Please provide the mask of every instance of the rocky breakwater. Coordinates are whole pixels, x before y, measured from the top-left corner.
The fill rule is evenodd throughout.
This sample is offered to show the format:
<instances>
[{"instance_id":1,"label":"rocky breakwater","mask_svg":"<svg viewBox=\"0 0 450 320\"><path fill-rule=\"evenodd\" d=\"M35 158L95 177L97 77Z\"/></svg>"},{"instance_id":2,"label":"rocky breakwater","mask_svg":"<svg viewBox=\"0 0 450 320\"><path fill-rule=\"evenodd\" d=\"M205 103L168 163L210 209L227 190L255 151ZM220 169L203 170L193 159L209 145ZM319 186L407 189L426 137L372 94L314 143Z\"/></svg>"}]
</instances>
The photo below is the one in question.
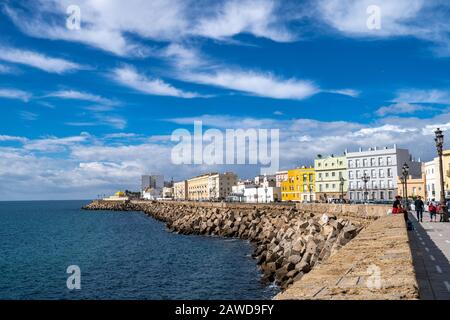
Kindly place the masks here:
<instances>
[{"instance_id":1,"label":"rocky breakwater","mask_svg":"<svg viewBox=\"0 0 450 320\"><path fill-rule=\"evenodd\" d=\"M213 235L225 237L234 237L251 241L256 246L253 255L261 269L264 279L270 282L274 281L284 289L301 278L315 267L325 261L356 236L363 227L361 223L326 214L316 214L301 212L294 208L285 208L276 206L256 207L249 206L223 207L211 207L193 203L185 204L154 202L124 202L118 203L103 201L94 201L84 209L96 210L141 211L158 220L165 222L169 230L182 234Z\"/></svg>"}]
</instances>

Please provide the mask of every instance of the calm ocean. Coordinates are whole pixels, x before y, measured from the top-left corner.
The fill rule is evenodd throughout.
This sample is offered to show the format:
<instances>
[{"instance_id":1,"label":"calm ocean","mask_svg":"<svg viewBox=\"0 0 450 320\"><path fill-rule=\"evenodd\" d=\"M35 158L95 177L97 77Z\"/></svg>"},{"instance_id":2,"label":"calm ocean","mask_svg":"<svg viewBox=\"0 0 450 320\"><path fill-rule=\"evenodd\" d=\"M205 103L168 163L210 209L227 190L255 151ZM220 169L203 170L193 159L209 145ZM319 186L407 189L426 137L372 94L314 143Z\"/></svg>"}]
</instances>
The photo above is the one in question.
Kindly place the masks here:
<instances>
[{"instance_id":1,"label":"calm ocean","mask_svg":"<svg viewBox=\"0 0 450 320\"><path fill-rule=\"evenodd\" d=\"M277 288L260 282L260 275L255 262L250 256L252 249L251 244L241 240L179 235L167 232L164 225L140 213L95 212L79 210L87 201L51 201L47 202L0 202L0 299L269 299L279 292ZM78 265L81 270L81 290L70 291L66 285L67 276L66 270L69 265Z\"/></svg>"}]
</instances>

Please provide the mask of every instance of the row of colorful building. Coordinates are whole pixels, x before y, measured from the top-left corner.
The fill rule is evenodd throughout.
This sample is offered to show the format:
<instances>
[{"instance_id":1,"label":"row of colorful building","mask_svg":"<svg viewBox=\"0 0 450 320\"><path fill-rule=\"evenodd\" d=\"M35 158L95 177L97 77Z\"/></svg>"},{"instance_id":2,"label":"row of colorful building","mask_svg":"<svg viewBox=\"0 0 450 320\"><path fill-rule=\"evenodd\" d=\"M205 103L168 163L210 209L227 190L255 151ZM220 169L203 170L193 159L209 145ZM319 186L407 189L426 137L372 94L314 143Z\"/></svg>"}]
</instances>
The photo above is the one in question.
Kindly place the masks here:
<instances>
[{"instance_id":1,"label":"row of colorful building","mask_svg":"<svg viewBox=\"0 0 450 320\"><path fill-rule=\"evenodd\" d=\"M259 203L285 201L312 202L327 202L339 199L345 199L351 201L392 201L398 195L404 196L403 166L408 168L406 183L406 190L409 197L421 196L425 199L439 201L441 189L438 158L424 163L413 158L407 149L398 148L395 144L393 147L361 149L355 152L346 151L341 155L317 156L313 165L300 167L277 172L272 175L260 175L251 180L240 180L235 173L208 173L181 181L168 183L164 181L164 177L160 175L150 175L142 177L142 196L146 199L167 199L195 201L222 201L220 200ZM443 157L446 195L450 179L450 150L445 152Z\"/></svg>"}]
</instances>

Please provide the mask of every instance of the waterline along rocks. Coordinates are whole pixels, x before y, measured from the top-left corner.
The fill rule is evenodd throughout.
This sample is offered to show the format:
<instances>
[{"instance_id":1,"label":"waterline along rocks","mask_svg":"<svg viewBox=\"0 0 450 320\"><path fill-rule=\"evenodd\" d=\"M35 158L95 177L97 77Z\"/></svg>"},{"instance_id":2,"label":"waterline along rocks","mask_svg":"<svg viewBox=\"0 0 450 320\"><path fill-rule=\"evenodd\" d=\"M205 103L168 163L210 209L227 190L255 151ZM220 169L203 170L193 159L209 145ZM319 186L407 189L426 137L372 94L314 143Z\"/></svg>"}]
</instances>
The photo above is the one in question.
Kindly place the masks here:
<instances>
[{"instance_id":1,"label":"waterline along rocks","mask_svg":"<svg viewBox=\"0 0 450 320\"><path fill-rule=\"evenodd\" d=\"M169 230L182 234L211 235L226 237L233 237L251 241L256 246L253 255L261 269L264 279L270 282L274 281L284 289L288 288L291 284L300 279L315 267L325 261L356 236L364 227L362 222L341 218L325 212L321 214L308 213L291 206L213 206L203 205L195 203L157 202L134 201L128 202L106 201L95 201L83 208L89 210L141 211L158 220L165 222Z\"/></svg>"}]
</instances>

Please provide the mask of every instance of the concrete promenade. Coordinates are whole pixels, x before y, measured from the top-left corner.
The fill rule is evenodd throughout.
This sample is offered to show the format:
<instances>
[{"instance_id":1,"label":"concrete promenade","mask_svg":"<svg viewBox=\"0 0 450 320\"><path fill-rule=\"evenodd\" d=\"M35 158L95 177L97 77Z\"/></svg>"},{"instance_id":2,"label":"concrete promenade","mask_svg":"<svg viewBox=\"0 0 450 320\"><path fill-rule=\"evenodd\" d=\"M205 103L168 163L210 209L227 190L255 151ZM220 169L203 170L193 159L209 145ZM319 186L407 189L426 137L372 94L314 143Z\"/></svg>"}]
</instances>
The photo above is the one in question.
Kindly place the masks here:
<instances>
[{"instance_id":1,"label":"concrete promenade","mask_svg":"<svg viewBox=\"0 0 450 320\"><path fill-rule=\"evenodd\" d=\"M410 242L416 275L419 287L420 299L431 300L450 300L450 223L430 222L428 213L424 213L423 223L418 223L416 219L415 215L410 214L410 218L413 222L415 230L409 233Z\"/></svg>"}]
</instances>

